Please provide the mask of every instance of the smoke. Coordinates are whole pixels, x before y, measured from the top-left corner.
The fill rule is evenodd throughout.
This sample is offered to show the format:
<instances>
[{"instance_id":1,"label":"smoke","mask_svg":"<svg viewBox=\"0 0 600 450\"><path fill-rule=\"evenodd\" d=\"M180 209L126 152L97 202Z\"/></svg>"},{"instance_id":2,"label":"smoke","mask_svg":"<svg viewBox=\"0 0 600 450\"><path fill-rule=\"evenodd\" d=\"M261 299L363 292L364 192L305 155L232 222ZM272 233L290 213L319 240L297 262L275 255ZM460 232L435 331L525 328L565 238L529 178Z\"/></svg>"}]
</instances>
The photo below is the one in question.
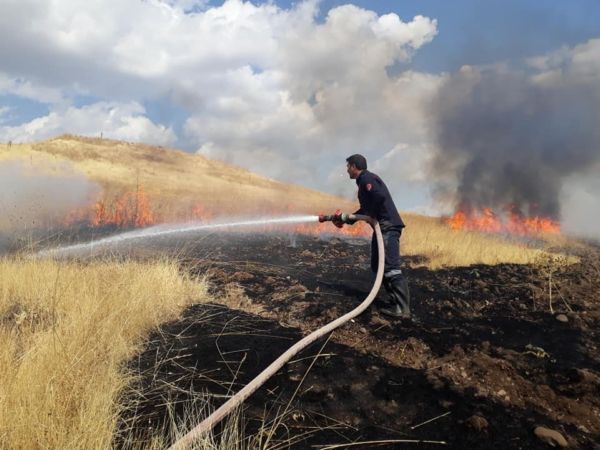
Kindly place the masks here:
<instances>
[{"instance_id":1,"label":"smoke","mask_svg":"<svg viewBox=\"0 0 600 450\"><path fill-rule=\"evenodd\" d=\"M99 186L82 175L65 163L40 165L36 164L30 164L20 161L8 161L0 163L0 239L0 250L17 244L19 240L38 237L48 232L61 223L70 211L88 205L94 194L98 192Z\"/></svg>"},{"instance_id":2,"label":"smoke","mask_svg":"<svg viewBox=\"0 0 600 450\"><path fill-rule=\"evenodd\" d=\"M597 174L600 172L600 167L597 167L595 173L584 176L578 175L566 180L561 196L561 202L563 219L561 225L565 232L581 236L598 240L600 243L600 227L597 226L600 221L600 179Z\"/></svg>"},{"instance_id":3,"label":"smoke","mask_svg":"<svg viewBox=\"0 0 600 450\"><path fill-rule=\"evenodd\" d=\"M445 81L432 105L432 121L437 147L432 166L436 179L441 180L436 186L435 193L439 200L452 200L454 207L468 211L485 207L497 208L512 206L525 215L542 215L557 219L561 218L561 191L567 178L597 170L600 159L600 128L597 121L600 116L600 76L578 76L581 72L571 61L555 63L564 66L557 70L548 66L548 59L535 61L542 73L532 74L530 69L517 70L501 66L483 68L465 67Z\"/></svg>"}]
</instances>

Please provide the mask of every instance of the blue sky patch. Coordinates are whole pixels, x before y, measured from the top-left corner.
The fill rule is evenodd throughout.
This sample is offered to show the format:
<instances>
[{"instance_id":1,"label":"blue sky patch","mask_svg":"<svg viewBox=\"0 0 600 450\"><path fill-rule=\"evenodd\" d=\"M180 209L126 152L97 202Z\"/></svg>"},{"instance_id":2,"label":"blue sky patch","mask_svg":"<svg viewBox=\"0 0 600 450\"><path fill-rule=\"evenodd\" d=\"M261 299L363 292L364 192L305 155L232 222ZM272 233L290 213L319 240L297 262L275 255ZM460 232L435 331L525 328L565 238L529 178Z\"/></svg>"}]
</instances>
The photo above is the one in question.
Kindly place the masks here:
<instances>
[{"instance_id":1,"label":"blue sky patch","mask_svg":"<svg viewBox=\"0 0 600 450\"><path fill-rule=\"evenodd\" d=\"M7 106L8 111L0 116L0 126L16 126L30 121L36 118L49 114L50 109L48 104L18 96L9 94L0 96L0 110Z\"/></svg>"}]
</instances>

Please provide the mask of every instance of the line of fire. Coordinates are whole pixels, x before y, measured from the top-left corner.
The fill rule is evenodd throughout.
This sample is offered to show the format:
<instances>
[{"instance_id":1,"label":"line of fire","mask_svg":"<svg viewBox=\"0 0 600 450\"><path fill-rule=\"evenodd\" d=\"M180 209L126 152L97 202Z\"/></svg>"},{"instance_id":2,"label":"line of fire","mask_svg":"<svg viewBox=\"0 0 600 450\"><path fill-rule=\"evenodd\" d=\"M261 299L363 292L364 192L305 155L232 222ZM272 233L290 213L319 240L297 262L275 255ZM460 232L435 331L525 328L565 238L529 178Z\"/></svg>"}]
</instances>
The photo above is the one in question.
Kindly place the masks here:
<instances>
[{"instance_id":1,"label":"line of fire","mask_svg":"<svg viewBox=\"0 0 600 450\"><path fill-rule=\"evenodd\" d=\"M182 221L198 221L206 223L219 218L219 212L210 210L199 201L191 205L184 214L166 216L157 212L150 197L142 186L133 191L127 191L110 199L101 195L87 206L74 209L68 213L63 222L65 226L79 225L94 228L110 227L117 229L141 228L164 223L172 223ZM543 234L560 234L561 230L560 222L548 217L536 216L529 217L519 213L516 207L511 205L495 210L491 208L475 209L468 211L458 210L450 216L443 219L451 229L456 230L522 236L535 236ZM323 233L331 233L331 227L321 223L313 224L295 224L293 231L301 234L316 235ZM370 236L369 227L363 223L355 227L345 227L338 232L350 236Z\"/></svg>"}]
</instances>

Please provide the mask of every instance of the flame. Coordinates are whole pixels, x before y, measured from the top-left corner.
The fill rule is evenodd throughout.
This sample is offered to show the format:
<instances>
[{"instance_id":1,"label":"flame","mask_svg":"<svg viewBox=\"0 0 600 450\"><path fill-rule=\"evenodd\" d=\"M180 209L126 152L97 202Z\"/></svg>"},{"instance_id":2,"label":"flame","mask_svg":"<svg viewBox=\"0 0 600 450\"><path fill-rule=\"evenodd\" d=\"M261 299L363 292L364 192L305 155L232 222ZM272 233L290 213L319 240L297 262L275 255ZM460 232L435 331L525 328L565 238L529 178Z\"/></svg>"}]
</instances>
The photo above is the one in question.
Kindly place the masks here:
<instances>
[{"instance_id":1,"label":"flame","mask_svg":"<svg viewBox=\"0 0 600 450\"><path fill-rule=\"evenodd\" d=\"M132 228L148 226L154 224L154 216L148 199L144 191L140 188L135 193L127 192L116 200L112 217L109 216L107 224L114 224L121 228ZM96 210L100 213L103 209L100 205Z\"/></svg>"},{"instance_id":2,"label":"flame","mask_svg":"<svg viewBox=\"0 0 600 450\"><path fill-rule=\"evenodd\" d=\"M208 222L209 220L214 218L214 214L207 209L203 204L198 202L199 203L194 204L191 211L191 216L192 220L204 222Z\"/></svg>"},{"instance_id":3,"label":"flame","mask_svg":"<svg viewBox=\"0 0 600 450\"><path fill-rule=\"evenodd\" d=\"M531 217L525 217L519 213L512 207L506 207L506 214L497 214L490 208L485 208L480 211L475 211L468 213L462 211L458 211L451 217L446 220L451 229L458 230L479 231L491 233L508 233L522 236L544 234L556 234L560 233L560 224L550 218L537 216Z\"/></svg>"},{"instance_id":4,"label":"flame","mask_svg":"<svg viewBox=\"0 0 600 450\"><path fill-rule=\"evenodd\" d=\"M77 208L69 213L63 222L66 225L71 225L75 223L84 223L92 227L115 226L121 228L134 228L148 226L156 223L155 216L149 198L141 186L136 192L126 192L115 198L113 202L102 199L95 201L91 207Z\"/></svg>"}]
</instances>

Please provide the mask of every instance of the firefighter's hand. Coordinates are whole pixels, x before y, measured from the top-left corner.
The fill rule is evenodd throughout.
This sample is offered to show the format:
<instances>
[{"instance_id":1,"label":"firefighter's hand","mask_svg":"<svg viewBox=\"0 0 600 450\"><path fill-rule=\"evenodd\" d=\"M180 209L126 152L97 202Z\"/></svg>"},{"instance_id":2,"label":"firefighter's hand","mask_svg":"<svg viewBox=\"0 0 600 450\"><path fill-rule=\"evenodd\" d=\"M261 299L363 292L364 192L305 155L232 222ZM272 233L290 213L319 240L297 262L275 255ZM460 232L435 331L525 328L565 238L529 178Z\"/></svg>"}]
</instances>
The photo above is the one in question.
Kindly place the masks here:
<instances>
[{"instance_id":1,"label":"firefighter's hand","mask_svg":"<svg viewBox=\"0 0 600 450\"><path fill-rule=\"evenodd\" d=\"M333 215L332 222L335 226L341 229L344 226L344 222L342 218L342 211L338 208Z\"/></svg>"}]
</instances>

